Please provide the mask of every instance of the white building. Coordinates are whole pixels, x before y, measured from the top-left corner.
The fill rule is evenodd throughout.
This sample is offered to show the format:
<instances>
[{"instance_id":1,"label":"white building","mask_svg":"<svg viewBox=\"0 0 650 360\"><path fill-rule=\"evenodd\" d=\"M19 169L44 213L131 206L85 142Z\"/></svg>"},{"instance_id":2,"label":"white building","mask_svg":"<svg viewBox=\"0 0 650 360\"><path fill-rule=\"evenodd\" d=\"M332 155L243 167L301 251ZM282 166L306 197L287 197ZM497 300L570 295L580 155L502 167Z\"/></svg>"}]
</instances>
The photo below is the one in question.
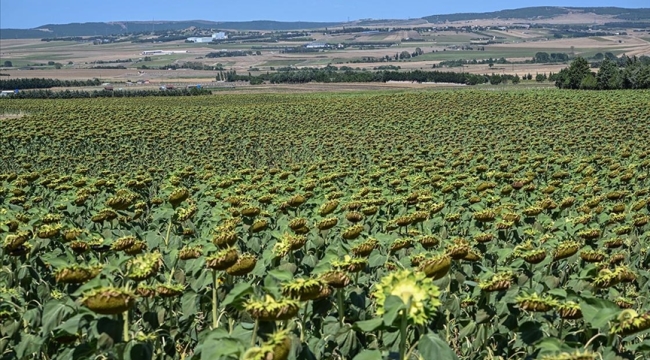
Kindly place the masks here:
<instances>
[{"instance_id":1,"label":"white building","mask_svg":"<svg viewBox=\"0 0 650 360\"><path fill-rule=\"evenodd\" d=\"M197 43L209 43L213 41L214 40L223 40L228 38L228 36L224 33L226 32L217 32L219 33L215 33L210 37L193 37L187 38L187 41Z\"/></svg>"},{"instance_id":2,"label":"white building","mask_svg":"<svg viewBox=\"0 0 650 360\"><path fill-rule=\"evenodd\" d=\"M197 43L209 43L213 41L213 38L211 37L191 37L186 39L188 40L186 41Z\"/></svg>"},{"instance_id":3,"label":"white building","mask_svg":"<svg viewBox=\"0 0 650 360\"><path fill-rule=\"evenodd\" d=\"M166 55L181 54L185 54L190 52L186 50L184 50L166 51L162 50L147 50L149 51L145 51L141 52L141 55L147 56L148 55Z\"/></svg>"},{"instance_id":4,"label":"white building","mask_svg":"<svg viewBox=\"0 0 650 360\"><path fill-rule=\"evenodd\" d=\"M213 39L219 40L223 40L228 38L228 36L224 33L226 32L217 32L219 33L214 33L212 36Z\"/></svg>"},{"instance_id":5,"label":"white building","mask_svg":"<svg viewBox=\"0 0 650 360\"><path fill-rule=\"evenodd\" d=\"M307 48L312 49L316 49L327 48L328 46L326 43L322 42L313 42L304 46Z\"/></svg>"}]
</instances>

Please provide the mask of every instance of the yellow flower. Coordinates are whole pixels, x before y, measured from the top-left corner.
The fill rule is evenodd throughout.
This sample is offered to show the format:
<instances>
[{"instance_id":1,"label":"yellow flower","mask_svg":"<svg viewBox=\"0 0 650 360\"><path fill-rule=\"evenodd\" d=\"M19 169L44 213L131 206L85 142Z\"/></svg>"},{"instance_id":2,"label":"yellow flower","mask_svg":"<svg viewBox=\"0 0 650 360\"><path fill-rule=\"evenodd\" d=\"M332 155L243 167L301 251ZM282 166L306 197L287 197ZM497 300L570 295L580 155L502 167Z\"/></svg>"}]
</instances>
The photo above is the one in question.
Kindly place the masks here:
<instances>
[{"instance_id":1,"label":"yellow flower","mask_svg":"<svg viewBox=\"0 0 650 360\"><path fill-rule=\"evenodd\" d=\"M428 278L424 273L407 270L397 272L392 273L382 278L374 293L377 300L377 315L381 316L386 312L385 305L386 299L390 296L398 296L408 307L408 319L415 324L425 324L437 306L442 305L438 298L440 294L438 287L433 284L433 280Z\"/></svg>"}]
</instances>

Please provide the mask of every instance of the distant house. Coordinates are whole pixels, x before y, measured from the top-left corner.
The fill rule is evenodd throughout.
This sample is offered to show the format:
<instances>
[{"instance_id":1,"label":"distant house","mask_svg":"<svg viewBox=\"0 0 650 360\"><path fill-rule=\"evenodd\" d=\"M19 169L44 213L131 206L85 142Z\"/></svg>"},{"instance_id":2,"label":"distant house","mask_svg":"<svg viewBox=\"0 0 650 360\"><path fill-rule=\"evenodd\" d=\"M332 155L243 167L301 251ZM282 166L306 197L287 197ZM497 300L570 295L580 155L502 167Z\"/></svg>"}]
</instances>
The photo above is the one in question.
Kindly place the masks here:
<instances>
[{"instance_id":1,"label":"distant house","mask_svg":"<svg viewBox=\"0 0 650 360\"><path fill-rule=\"evenodd\" d=\"M105 86L104 89L106 91L113 91L114 89L114 87L112 86Z\"/></svg>"},{"instance_id":2,"label":"distant house","mask_svg":"<svg viewBox=\"0 0 650 360\"><path fill-rule=\"evenodd\" d=\"M140 54L143 55L158 55L163 54L163 51L161 50L152 50L148 51L144 51Z\"/></svg>"},{"instance_id":3,"label":"distant house","mask_svg":"<svg viewBox=\"0 0 650 360\"><path fill-rule=\"evenodd\" d=\"M209 43L213 41L215 39L212 37L189 37L191 38L187 38L188 43L189 42L198 43Z\"/></svg>"},{"instance_id":4,"label":"distant house","mask_svg":"<svg viewBox=\"0 0 650 360\"><path fill-rule=\"evenodd\" d=\"M328 44L323 42L313 42L306 45L305 46L306 48L311 49L316 49L327 48L328 46Z\"/></svg>"},{"instance_id":5,"label":"distant house","mask_svg":"<svg viewBox=\"0 0 650 360\"><path fill-rule=\"evenodd\" d=\"M215 33L212 35L212 39L219 40L224 40L228 38L228 36L224 33L226 32L217 32L219 33Z\"/></svg>"},{"instance_id":6,"label":"distant house","mask_svg":"<svg viewBox=\"0 0 650 360\"><path fill-rule=\"evenodd\" d=\"M15 91L1 91L0 93L0 97L7 97L12 95L15 94Z\"/></svg>"},{"instance_id":7,"label":"distant house","mask_svg":"<svg viewBox=\"0 0 650 360\"><path fill-rule=\"evenodd\" d=\"M228 39L228 35L224 32L216 32L218 33L213 33L211 37L190 37L186 39L187 42L200 43L209 43L215 40L223 40Z\"/></svg>"}]
</instances>

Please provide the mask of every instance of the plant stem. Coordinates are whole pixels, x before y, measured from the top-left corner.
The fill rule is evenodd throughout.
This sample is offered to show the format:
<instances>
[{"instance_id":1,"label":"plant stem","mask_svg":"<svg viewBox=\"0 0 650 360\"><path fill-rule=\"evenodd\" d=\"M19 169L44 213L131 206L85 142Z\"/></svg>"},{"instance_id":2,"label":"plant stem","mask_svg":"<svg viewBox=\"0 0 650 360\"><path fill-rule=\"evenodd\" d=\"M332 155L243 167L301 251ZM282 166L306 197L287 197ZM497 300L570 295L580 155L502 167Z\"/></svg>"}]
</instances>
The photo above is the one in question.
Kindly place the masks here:
<instances>
[{"instance_id":1,"label":"plant stem","mask_svg":"<svg viewBox=\"0 0 650 360\"><path fill-rule=\"evenodd\" d=\"M338 292L338 303L339 321L340 325L342 328L344 321L344 298L343 289L339 289Z\"/></svg>"},{"instance_id":2,"label":"plant stem","mask_svg":"<svg viewBox=\"0 0 650 360\"><path fill-rule=\"evenodd\" d=\"M450 341L451 336L450 331L450 311L446 311L446 323L445 327L446 331L446 340L448 344Z\"/></svg>"},{"instance_id":3,"label":"plant stem","mask_svg":"<svg viewBox=\"0 0 650 360\"><path fill-rule=\"evenodd\" d=\"M173 299L171 296L169 299L169 307L170 323L173 328L174 325L174 320L175 318L173 312Z\"/></svg>"},{"instance_id":4,"label":"plant stem","mask_svg":"<svg viewBox=\"0 0 650 360\"><path fill-rule=\"evenodd\" d=\"M169 246L169 239L172 223L171 219L170 219L166 234L165 240L164 242L166 247L168 248Z\"/></svg>"},{"instance_id":5,"label":"plant stem","mask_svg":"<svg viewBox=\"0 0 650 360\"><path fill-rule=\"evenodd\" d=\"M252 347L254 347L256 343L258 329L259 327L259 321L260 320L256 319L252 335L251 346Z\"/></svg>"},{"instance_id":6,"label":"plant stem","mask_svg":"<svg viewBox=\"0 0 650 360\"><path fill-rule=\"evenodd\" d=\"M547 276L551 274L552 270L552 267L554 262L552 262L554 261L550 262L547 268L546 276L547 274Z\"/></svg>"},{"instance_id":7,"label":"plant stem","mask_svg":"<svg viewBox=\"0 0 650 360\"><path fill-rule=\"evenodd\" d=\"M10 268L9 281L10 288L11 288L17 285L18 283L16 278L19 270L18 267L18 261L17 257L12 257L11 261L12 265Z\"/></svg>"},{"instance_id":8,"label":"plant stem","mask_svg":"<svg viewBox=\"0 0 650 360\"><path fill-rule=\"evenodd\" d=\"M560 341L563 341L562 336L564 323L564 319L561 319L559 329L559 333L558 337Z\"/></svg>"},{"instance_id":9,"label":"plant stem","mask_svg":"<svg viewBox=\"0 0 650 360\"><path fill-rule=\"evenodd\" d=\"M129 312L128 310L124 312L123 313L123 339L125 343L128 343L130 341L129 336Z\"/></svg>"},{"instance_id":10,"label":"plant stem","mask_svg":"<svg viewBox=\"0 0 650 360\"><path fill-rule=\"evenodd\" d=\"M406 308L403 312L400 325L400 333L399 356L399 360L406 360L405 355L406 355L407 331L407 325L408 315L410 312L411 302L410 299Z\"/></svg>"},{"instance_id":11,"label":"plant stem","mask_svg":"<svg viewBox=\"0 0 650 360\"><path fill-rule=\"evenodd\" d=\"M305 335L305 330L307 318L309 302L305 302L303 313L301 321L300 333L300 337L301 345L304 341Z\"/></svg>"},{"instance_id":12,"label":"plant stem","mask_svg":"<svg viewBox=\"0 0 650 360\"><path fill-rule=\"evenodd\" d=\"M212 270L212 278L213 282L212 295L212 311L213 329L219 328L218 327L218 301L217 286L218 288L216 270Z\"/></svg>"}]
</instances>

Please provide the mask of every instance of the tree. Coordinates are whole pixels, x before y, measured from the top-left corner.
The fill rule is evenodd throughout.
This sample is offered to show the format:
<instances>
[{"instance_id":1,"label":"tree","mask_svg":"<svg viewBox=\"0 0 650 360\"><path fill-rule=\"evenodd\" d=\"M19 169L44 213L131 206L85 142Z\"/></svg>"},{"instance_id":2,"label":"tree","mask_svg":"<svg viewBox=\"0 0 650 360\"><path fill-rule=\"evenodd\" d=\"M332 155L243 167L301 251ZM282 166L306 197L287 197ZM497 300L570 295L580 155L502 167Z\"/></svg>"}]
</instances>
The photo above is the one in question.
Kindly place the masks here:
<instances>
[{"instance_id":1,"label":"tree","mask_svg":"<svg viewBox=\"0 0 650 360\"><path fill-rule=\"evenodd\" d=\"M536 76L535 80L540 83L546 81L547 79L547 77L545 73L539 74L539 72Z\"/></svg>"},{"instance_id":2,"label":"tree","mask_svg":"<svg viewBox=\"0 0 650 360\"><path fill-rule=\"evenodd\" d=\"M650 64L646 65L645 65L639 73L638 75L639 81L639 87L642 88L646 89L650 89Z\"/></svg>"},{"instance_id":3,"label":"tree","mask_svg":"<svg viewBox=\"0 0 650 360\"><path fill-rule=\"evenodd\" d=\"M618 89L622 88L622 83L619 69L612 61L606 58L602 63L600 68L596 77L597 83L597 88L601 90L609 90Z\"/></svg>"},{"instance_id":4,"label":"tree","mask_svg":"<svg viewBox=\"0 0 650 360\"><path fill-rule=\"evenodd\" d=\"M544 52L537 52L534 57L533 60L535 63L546 63L550 61L550 57L548 53Z\"/></svg>"},{"instance_id":5,"label":"tree","mask_svg":"<svg viewBox=\"0 0 650 360\"><path fill-rule=\"evenodd\" d=\"M8 60L4 62L4 67L13 67L13 65L11 61Z\"/></svg>"},{"instance_id":6,"label":"tree","mask_svg":"<svg viewBox=\"0 0 650 360\"><path fill-rule=\"evenodd\" d=\"M548 59L552 62L566 62L570 59L568 54L564 53L551 53L550 55L550 59Z\"/></svg>"},{"instance_id":7,"label":"tree","mask_svg":"<svg viewBox=\"0 0 650 360\"><path fill-rule=\"evenodd\" d=\"M590 66L586 59L581 57L577 57L571 64L569 67L562 70L557 74L556 86L563 89L580 89L583 81L587 76L592 74L590 68Z\"/></svg>"},{"instance_id":8,"label":"tree","mask_svg":"<svg viewBox=\"0 0 650 360\"><path fill-rule=\"evenodd\" d=\"M569 68L569 72L570 82L573 88L578 88L584 78L591 74L590 66L586 59L581 57L577 57L571 64Z\"/></svg>"},{"instance_id":9,"label":"tree","mask_svg":"<svg viewBox=\"0 0 650 360\"><path fill-rule=\"evenodd\" d=\"M399 59L407 59L411 58L411 54L407 51L402 51L399 56Z\"/></svg>"},{"instance_id":10,"label":"tree","mask_svg":"<svg viewBox=\"0 0 650 360\"><path fill-rule=\"evenodd\" d=\"M615 61L619 59L614 54L610 52L607 52L604 54L605 58L606 58L610 60Z\"/></svg>"},{"instance_id":11,"label":"tree","mask_svg":"<svg viewBox=\"0 0 650 360\"><path fill-rule=\"evenodd\" d=\"M516 85L517 84L519 84L521 80L519 76L518 75L517 73L512 79L512 83Z\"/></svg>"},{"instance_id":12,"label":"tree","mask_svg":"<svg viewBox=\"0 0 650 360\"><path fill-rule=\"evenodd\" d=\"M597 89L597 81L595 76L591 73L587 74L582 80L580 84L580 89L587 90L593 90Z\"/></svg>"}]
</instances>

